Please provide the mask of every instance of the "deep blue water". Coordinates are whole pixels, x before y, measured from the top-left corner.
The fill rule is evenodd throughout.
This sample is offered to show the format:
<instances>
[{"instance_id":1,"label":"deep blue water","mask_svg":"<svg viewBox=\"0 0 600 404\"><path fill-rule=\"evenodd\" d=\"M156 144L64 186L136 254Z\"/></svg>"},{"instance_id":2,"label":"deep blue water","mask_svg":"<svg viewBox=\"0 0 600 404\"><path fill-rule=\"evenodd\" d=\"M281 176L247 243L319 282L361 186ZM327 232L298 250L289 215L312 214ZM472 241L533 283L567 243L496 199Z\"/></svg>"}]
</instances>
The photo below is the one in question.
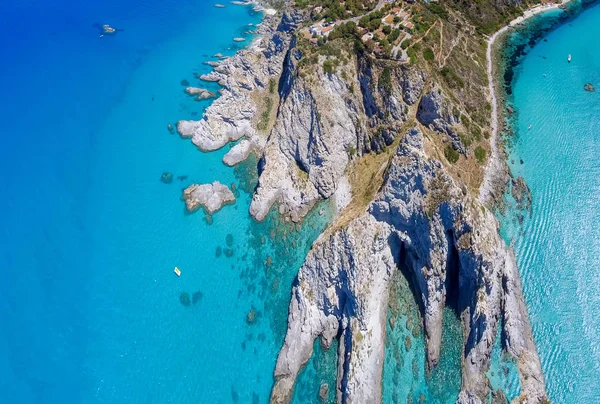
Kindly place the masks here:
<instances>
[{"instance_id":1,"label":"deep blue water","mask_svg":"<svg viewBox=\"0 0 600 404\"><path fill-rule=\"evenodd\" d=\"M0 50L3 56L0 78L0 169L4 177L0 182L2 222L0 229L0 403L267 402L275 361L285 330L291 283L313 239L319 234L327 217L308 218L299 231L272 218L259 225L248 218L253 169L236 171L221 164L224 150L206 155L166 129L180 119L199 118L208 103L195 101L183 93L182 79L201 86L194 74L210 70L203 62L216 52L231 55L238 48L231 38L241 35L263 17L247 7L214 8L212 3L199 0L72 2L33 1L0 3ZM236 203L215 214L210 226L201 212L185 215L180 191L190 184L216 181L242 187ZM115 36L100 38L95 24L108 24L124 30ZM165 185L158 180L165 170L188 178ZM195 302L186 307L179 299L184 292ZM172 273L176 265L183 271L180 279ZM248 313L256 313L254 321L247 321Z\"/></svg>"},{"instance_id":2,"label":"deep blue water","mask_svg":"<svg viewBox=\"0 0 600 404\"><path fill-rule=\"evenodd\" d=\"M595 403L600 401L598 378L600 371L600 157L600 57L598 42L600 35L600 4L589 8L576 18L551 31L532 48L526 47L526 56L520 59L512 85L512 102L517 112L511 122L515 132L509 163L514 174L523 176L532 191L533 199L531 212L520 226L513 214L503 220L503 235L513 240L522 277L524 292L552 403ZM512 41L517 43L530 36L531 32L513 34ZM560 15L553 13L534 23L543 25ZM592 83L597 89L594 93L583 91L586 83ZM572 63L567 62L568 54L572 54Z\"/></svg>"}]
</instances>

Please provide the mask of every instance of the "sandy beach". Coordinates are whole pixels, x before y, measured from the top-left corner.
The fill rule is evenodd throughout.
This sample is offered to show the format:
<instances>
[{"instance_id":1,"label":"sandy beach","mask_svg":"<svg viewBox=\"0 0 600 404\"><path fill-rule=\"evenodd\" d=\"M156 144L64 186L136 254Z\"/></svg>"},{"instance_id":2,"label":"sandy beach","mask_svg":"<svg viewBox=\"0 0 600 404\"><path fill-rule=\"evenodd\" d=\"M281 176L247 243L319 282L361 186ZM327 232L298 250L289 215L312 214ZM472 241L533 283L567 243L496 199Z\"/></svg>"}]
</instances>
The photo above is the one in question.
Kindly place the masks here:
<instances>
[{"instance_id":1,"label":"sandy beach","mask_svg":"<svg viewBox=\"0 0 600 404\"><path fill-rule=\"evenodd\" d=\"M486 203L490 202L493 196L495 178L501 173L503 164L498 147L498 99L494 79L494 73L493 48L496 41L499 37L510 29L532 17L541 13L559 8L567 3L571 0L562 0L562 2L553 4L539 5L525 11L523 15L513 20L496 32L488 39L487 46L487 70L489 86L489 99L491 106L490 144L491 148L491 152L490 157L486 166L483 182L480 188L479 198L481 202Z\"/></svg>"}]
</instances>

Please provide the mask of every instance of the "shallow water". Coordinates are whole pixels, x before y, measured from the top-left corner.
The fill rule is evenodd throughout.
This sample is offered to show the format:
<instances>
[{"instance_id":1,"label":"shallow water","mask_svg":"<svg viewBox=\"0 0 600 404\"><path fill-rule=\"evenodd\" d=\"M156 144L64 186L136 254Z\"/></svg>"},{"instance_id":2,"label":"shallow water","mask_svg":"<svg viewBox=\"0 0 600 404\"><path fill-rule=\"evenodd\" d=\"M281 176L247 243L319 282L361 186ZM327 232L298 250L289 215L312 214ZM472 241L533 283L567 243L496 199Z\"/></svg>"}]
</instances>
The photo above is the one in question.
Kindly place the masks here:
<instances>
[{"instance_id":1,"label":"shallow water","mask_svg":"<svg viewBox=\"0 0 600 404\"><path fill-rule=\"evenodd\" d=\"M591 83L600 90L600 57L597 40L600 36L600 5L589 8L576 18L551 31L532 48L528 46L515 71L511 97L516 113L511 123L515 131L509 162L513 173L524 177L533 194L532 209L520 226L513 211L503 219L503 234L514 243L531 320L551 399L554 403L598 402L600 391L597 380L600 369L600 290L598 286L600 275L600 169L600 93L584 92L584 84ZM520 41L529 33L516 33L512 41ZM572 63L567 62L568 54L572 54Z\"/></svg>"},{"instance_id":2,"label":"shallow water","mask_svg":"<svg viewBox=\"0 0 600 404\"><path fill-rule=\"evenodd\" d=\"M219 9L204 1L105 2L91 5L32 2L0 5L0 44L11 63L2 63L0 106L2 133L0 155L3 226L0 235L0 266L2 270L0 313L4 322L0 332L0 403L127 402L267 402L276 358L284 336L292 280L309 248L329 218L313 214L298 230L272 217L263 223L254 223L248 214L253 165L234 170L221 164L222 151L205 154L167 130L168 123L200 116L208 102L197 102L183 93L182 79L201 86L194 74L210 70L201 63L217 52L232 55L238 47L232 41L262 17L244 6ZM184 186L216 180L238 186L238 201L215 214L209 226L202 212L186 215L180 196ZM99 38L95 23L106 23L125 30L112 37ZM163 171L186 177L166 185L159 180ZM180 279L173 274L174 265L183 271Z\"/></svg>"}]
</instances>

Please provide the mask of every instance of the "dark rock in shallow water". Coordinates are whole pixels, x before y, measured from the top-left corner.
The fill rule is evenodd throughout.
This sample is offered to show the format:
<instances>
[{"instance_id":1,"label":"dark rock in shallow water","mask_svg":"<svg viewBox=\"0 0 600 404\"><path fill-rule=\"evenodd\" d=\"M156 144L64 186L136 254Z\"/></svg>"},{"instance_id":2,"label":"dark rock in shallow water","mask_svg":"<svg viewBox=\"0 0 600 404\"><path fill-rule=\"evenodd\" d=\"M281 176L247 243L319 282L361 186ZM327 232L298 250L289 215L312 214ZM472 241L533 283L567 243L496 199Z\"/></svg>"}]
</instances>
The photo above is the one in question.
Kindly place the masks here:
<instances>
[{"instance_id":1,"label":"dark rock in shallow water","mask_svg":"<svg viewBox=\"0 0 600 404\"><path fill-rule=\"evenodd\" d=\"M256 310L257 309L253 308L248 312L246 319L248 324L253 324L256 319Z\"/></svg>"},{"instance_id":2,"label":"dark rock in shallow water","mask_svg":"<svg viewBox=\"0 0 600 404\"><path fill-rule=\"evenodd\" d=\"M168 184L172 183L173 179L173 174L171 173L166 172L161 175L161 182Z\"/></svg>"},{"instance_id":3,"label":"dark rock in shallow water","mask_svg":"<svg viewBox=\"0 0 600 404\"><path fill-rule=\"evenodd\" d=\"M233 235L231 234L227 234L226 238L226 242L227 246L231 247L233 244Z\"/></svg>"},{"instance_id":4,"label":"dark rock in shallow water","mask_svg":"<svg viewBox=\"0 0 600 404\"><path fill-rule=\"evenodd\" d=\"M587 83L586 85L585 83L584 90L590 92L595 92L595 88L594 87L591 83Z\"/></svg>"},{"instance_id":5,"label":"dark rock in shallow water","mask_svg":"<svg viewBox=\"0 0 600 404\"><path fill-rule=\"evenodd\" d=\"M222 254L222 249L219 245L216 249L216 256L217 258L221 256Z\"/></svg>"},{"instance_id":6,"label":"dark rock in shallow water","mask_svg":"<svg viewBox=\"0 0 600 404\"><path fill-rule=\"evenodd\" d=\"M184 79L182 79L180 83L181 86L188 87L190 84L188 80Z\"/></svg>"},{"instance_id":7,"label":"dark rock in shallow water","mask_svg":"<svg viewBox=\"0 0 600 404\"><path fill-rule=\"evenodd\" d=\"M174 134L175 133L175 129L173 125L172 124L168 124L167 128L170 134Z\"/></svg>"},{"instance_id":8,"label":"dark rock in shallow water","mask_svg":"<svg viewBox=\"0 0 600 404\"><path fill-rule=\"evenodd\" d=\"M322 383L319 389L319 399L323 402L327 402L328 398L329 389L329 385L326 383Z\"/></svg>"},{"instance_id":9,"label":"dark rock in shallow water","mask_svg":"<svg viewBox=\"0 0 600 404\"><path fill-rule=\"evenodd\" d=\"M195 304L200 301L203 297L203 293L200 291L196 291L198 292L193 293L192 298L192 303Z\"/></svg>"},{"instance_id":10,"label":"dark rock in shallow water","mask_svg":"<svg viewBox=\"0 0 600 404\"><path fill-rule=\"evenodd\" d=\"M508 404L508 400L503 391L499 389L497 390L492 392L491 396L492 400L491 403L494 404Z\"/></svg>"},{"instance_id":11,"label":"dark rock in shallow water","mask_svg":"<svg viewBox=\"0 0 600 404\"><path fill-rule=\"evenodd\" d=\"M187 307L188 305L189 307L191 303L190 296L187 292L182 292L180 295L180 300L181 304Z\"/></svg>"},{"instance_id":12,"label":"dark rock in shallow water","mask_svg":"<svg viewBox=\"0 0 600 404\"><path fill-rule=\"evenodd\" d=\"M518 177L512 180L512 189L511 193L517 204L518 209L523 210L529 210L531 206L532 197L531 192L527 185L522 177Z\"/></svg>"},{"instance_id":13,"label":"dark rock in shallow water","mask_svg":"<svg viewBox=\"0 0 600 404\"><path fill-rule=\"evenodd\" d=\"M228 248L224 250L225 256L229 258L233 256L234 252L234 250L229 248Z\"/></svg>"},{"instance_id":14,"label":"dark rock in shallow water","mask_svg":"<svg viewBox=\"0 0 600 404\"><path fill-rule=\"evenodd\" d=\"M177 179L181 181L183 181L187 179L189 177L186 175L179 175L181 176L177 176Z\"/></svg>"}]
</instances>

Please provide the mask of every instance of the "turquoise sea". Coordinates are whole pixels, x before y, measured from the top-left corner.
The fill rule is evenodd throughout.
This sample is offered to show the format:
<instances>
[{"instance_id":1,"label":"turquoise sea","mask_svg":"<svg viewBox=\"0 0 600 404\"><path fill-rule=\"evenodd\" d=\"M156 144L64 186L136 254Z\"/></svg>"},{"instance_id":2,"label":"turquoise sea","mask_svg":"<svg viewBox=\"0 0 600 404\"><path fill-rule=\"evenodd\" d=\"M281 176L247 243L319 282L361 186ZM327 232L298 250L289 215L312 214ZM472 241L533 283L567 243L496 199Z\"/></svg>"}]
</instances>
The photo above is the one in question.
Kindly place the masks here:
<instances>
[{"instance_id":1,"label":"turquoise sea","mask_svg":"<svg viewBox=\"0 0 600 404\"><path fill-rule=\"evenodd\" d=\"M503 235L514 243L535 338L545 374L550 397L553 403L600 403L600 386L597 381L600 370L600 76L600 6L597 2L586 6L583 12L580 3L574 3L571 14L557 11L544 15L529 23L527 29L514 33L510 39L509 54L513 54L514 76L509 84L512 94L508 100L516 110L510 124L515 133L511 140L509 163L513 173L524 177L533 194L531 211L520 226L514 211L503 218ZM585 83L592 83L597 90L593 93L584 91ZM571 63L566 62L569 54L573 56Z\"/></svg>"}]
</instances>

